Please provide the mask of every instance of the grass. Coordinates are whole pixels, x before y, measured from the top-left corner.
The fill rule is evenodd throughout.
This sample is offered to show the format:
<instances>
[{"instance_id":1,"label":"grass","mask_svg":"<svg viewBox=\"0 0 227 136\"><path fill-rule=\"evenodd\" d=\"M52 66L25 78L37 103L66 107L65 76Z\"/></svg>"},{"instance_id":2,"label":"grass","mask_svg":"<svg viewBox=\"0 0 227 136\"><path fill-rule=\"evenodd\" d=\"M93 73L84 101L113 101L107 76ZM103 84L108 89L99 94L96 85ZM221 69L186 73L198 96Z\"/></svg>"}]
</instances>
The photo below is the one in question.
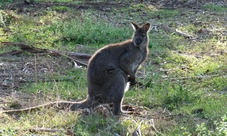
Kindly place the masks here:
<instances>
[{"instance_id":1,"label":"grass","mask_svg":"<svg viewBox=\"0 0 227 136\"><path fill-rule=\"evenodd\" d=\"M58 13L59 8L54 7L52 9L45 11L45 15L35 19L34 21L30 19L24 15L18 15L17 19L14 15L15 14L12 10L10 13L11 18L8 17L7 19L3 20L3 23L12 22L8 27L14 32L14 36L7 38L6 36L1 38L5 41L11 41L24 42L32 45L39 48L48 48L53 45L57 47L57 45L67 44L71 45L80 44L86 45L95 44L94 47L100 47L106 44L113 42L122 41L131 37L132 30L124 33L124 29L117 28L112 24L108 24L103 21L99 21L94 18L89 17L91 13L84 13L76 12L76 16L72 15L76 18L74 19L70 19L65 16L64 17L64 13ZM1 10L3 17L7 16L5 12ZM4 25L2 29L7 29ZM94 26L93 22L97 22ZM102 37L103 34L106 37ZM28 26L29 32L27 29Z\"/></svg>"},{"instance_id":2,"label":"grass","mask_svg":"<svg viewBox=\"0 0 227 136\"><path fill-rule=\"evenodd\" d=\"M127 19L132 19L139 23L146 22L144 15L148 18L152 18L152 25L157 26L161 21L174 28L194 36L195 40L184 39L183 37L166 32L158 27L158 33L153 28L150 33L150 41L149 45L150 51L148 61L142 65L140 72L145 73L144 78L137 78L137 80L143 83L145 87L141 88L134 87L125 94L124 104L130 104L142 107L141 115L123 115L119 117L115 117L110 114L103 114L102 109L94 111L78 111L74 112L58 110L52 108L39 111L33 113L23 114L19 117L10 116L3 114L0 115L0 135L31 135L35 133L29 131L30 128L38 128L69 129L77 135L85 136L90 135L130 135L137 128L139 123L143 121L141 129L143 135L154 135L160 133L164 135L216 135L221 136L226 134L227 92L227 81L226 74L227 70L226 51L226 37L220 33L224 33L223 27L226 23L220 14L225 8L220 8L220 6L207 4L202 7L209 11L205 14L195 14L195 11L180 9L174 10L160 9L145 5L135 3L126 8L118 7L110 12L97 11L95 10L76 11L68 7L62 6L54 6L42 11L36 10L37 16L31 16L11 10L12 11L0 10L0 42L22 42L38 48L57 49L78 52L83 52L92 54L95 50L107 44L122 41L131 37L132 30ZM3 98L12 102L2 106L12 107L36 105L50 101L61 100L81 100L86 98L87 83L86 78L86 69L69 68L66 57L56 58L46 55L40 57L36 57L32 54L26 53L19 57L26 56L28 62L38 61L37 66L41 65L54 70L48 73L37 73L35 76L28 79L35 82L20 84L18 91L31 97L30 100L24 100L23 97L16 99L8 97ZM1 53L7 52L18 48L10 46L6 46L0 45ZM217 28L211 27L204 21L199 26L192 21L196 20L200 21L207 19L211 21L211 24ZM14 59L6 57L1 58L2 63L9 62L14 62ZM215 13L220 17L219 22L212 20L214 16L208 12ZM158 132L154 131L151 125L152 120ZM209 30L210 34L205 33L205 28ZM53 1L56 2L73 2L71 1ZM57 135L64 135L62 131ZM202 33L197 32L202 28ZM179 24L175 23L177 18ZM192 19L187 19L189 15ZM49 134L40 132L39 134ZM45 79L44 83L41 79Z\"/></svg>"},{"instance_id":3,"label":"grass","mask_svg":"<svg viewBox=\"0 0 227 136\"><path fill-rule=\"evenodd\" d=\"M8 3L12 3L14 1L12 0L0 0L0 6L3 5L7 4Z\"/></svg>"},{"instance_id":4,"label":"grass","mask_svg":"<svg viewBox=\"0 0 227 136\"><path fill-rule=\"evenodd\" d=\"M207 4L205 4L204 7L206 9L212 11L222 12L227 11L227 7L223 5Z\"/></svg>"}]
</instances>

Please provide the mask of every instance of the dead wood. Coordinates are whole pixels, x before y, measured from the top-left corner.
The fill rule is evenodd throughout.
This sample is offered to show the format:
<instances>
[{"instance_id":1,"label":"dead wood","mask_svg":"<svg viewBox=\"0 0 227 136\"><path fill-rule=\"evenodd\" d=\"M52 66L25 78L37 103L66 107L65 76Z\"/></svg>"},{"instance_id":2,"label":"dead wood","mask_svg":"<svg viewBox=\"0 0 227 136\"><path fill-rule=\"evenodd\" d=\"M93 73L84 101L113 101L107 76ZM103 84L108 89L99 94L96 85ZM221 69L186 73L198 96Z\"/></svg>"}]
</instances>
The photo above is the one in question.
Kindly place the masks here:
<instances>
[{"instance_id":1,"label":"dead wood","mask_svg":"<svg viewBox=\"0 0 227 136\"><path fill-rule=\"evenodd\" d=\"M83 66L87 66L89 60L91 56L91 55L81 53L69 52L64 51L50 50L49 54L56 55L54 54L61 56L63 56L69 59L69 60L73 60L72 61L77 63Z\"/></svg>"},{"instance_id":2,"label":"dead wood","mask_svg":"<svg viewBox=\"0 0 227 136\"><path fill-rule=\"evenodd\" d=\"M0 54L0 58L2 56L10 55L14 55L22 53L22 51L14 50L12 51Z\"/></svg>"},{"instance_id":3,"label":"dead wood","mask_svg":"<svg viewBox=\"0 0 227 136\"><path fill-rule=\"evenodd\" d=\"M6 110L0 111L0 113L6 113L4 114L14 115L18 114L31 112L40 110L44 108L57 107L55 108L62 109L66 109L70 108L71 105L77 102L65 101L54 101L56 102L51 102L44 104L32 107L21 109L10 110Z\"/></svg>"},{"instance_id":4,"label":"dead wood","mask_svg":"<svg viewBox=\"0 0 227 136\"><path fill-rule=\"evenodd\" d=\"M208 78L218 77L221 75L201 75L203 76L199 76L185 77L173 78L167 79L169 78L163 78L166 80L176 81L183 80L196 79L200 80ZM225 76L227 75L223 75L221 76Z\"/></svg>"},{"instance_id":5,"label":"dead wood","mask_svg":"<svg viewBox=\"0 0 227 136\"><path fill-rule=\"evenodd\" d=\"M1 42L1 44L6 45L12 45L20 47L22 51L27 51L32 53L36 53L43 52L43 49L39 49L28 45L24 43L16 42Z\"/></svg>"},{"instance_id":6,"label":"dead wood","mask_svg":"<svg viewBox=\"0 0 227 136\"><path fill-rule=\"evenodd\" d=\"M135 131L134 129L134 133L133 131L132 136L142 136L140 128L141 128L141 125L143 121L141 121L136 129Z\"/></svg>"},{"instance_id":7,"label":"dead wood","mask_svg":"<svg viewBox=\"0 0 227 136\"><path fill-rule=\"evenodd\" d=\"M32 132L47 132L60 133L64 132L64 130L57 129L45 128L30 128L29 131Z\"/></svg>"},{"instance_id":8,"label":"dead wood","mask_svg":"<svg viewBox=\"0 0 227 136\"><path fill-rule=\"evenodd\" d=\"M47 128L32 128L28 129L29 132L36 133L44 132L55 133L64 133L66 135L72 136L76 136L76 134L75 134L70 130L59 129Z\"/></svg>"},{"instance_id":9,"label":"dead wood","mask_svg":"<svg viewBox=\"0 0 227 136\"><path fill-rule=\"evenodd\" d=\"M20 47L20 48L22 51L26 51L32 53L47 54L55 56L63 56L74 62L79 64L83 66L87 66L88 62L91 57L91 55L89 54L81 53L71 52L55 50L42 49L30 46L24 43L16 42L1 42L1 44L8 45L12 45ZM12 55L16 54L21 53L21 51L17 51L17 50L15 51L8 52L6 53L0 54L0 56L8 55Z\"/></svg>"},{"instance_id":10,"label":"dead wood","mask_svg":"<svg viewBox=\"0 0 227 136\"><path fill-rule=\"evenodd\" d=\"M71 78L59 79L44 79L40 78L37 80L30 79L28 80L19 80L18 83L29 83L44 82L75 82L75 78ZM4 86L2 85L0 84L0 86Z\"/></svg>"},{"instance_id":11,"label":"dead wood","mask_svg":"<svg viewBox=\"0 0 227 136\"><path fill-rule=\"evenodd\" d=\"M161 26L165 31L177 34L177 35L182 36L189 39L192 39L192 36L184 33L177 30L173 30L173 29L164 24L161 24Z\"/></svg>"}]
</instances>

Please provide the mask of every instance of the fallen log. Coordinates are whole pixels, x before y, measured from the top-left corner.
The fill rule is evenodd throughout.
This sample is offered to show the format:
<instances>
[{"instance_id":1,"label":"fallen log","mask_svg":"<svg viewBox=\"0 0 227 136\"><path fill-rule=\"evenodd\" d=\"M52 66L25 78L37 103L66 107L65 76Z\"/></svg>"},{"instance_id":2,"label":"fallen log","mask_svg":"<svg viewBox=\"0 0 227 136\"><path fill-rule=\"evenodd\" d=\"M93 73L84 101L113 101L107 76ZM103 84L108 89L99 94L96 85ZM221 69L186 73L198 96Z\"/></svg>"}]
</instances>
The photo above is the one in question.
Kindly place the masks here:
<instances>
[{"instance_id":1,"label":"fallen log","mask_svg":"<svg viewBox=\"0 0 227 136\"><path fill-rule=\"evenodd\" d=\"M173 29L164 24L159 25L166 31L169 32L177 34L177 35L182 36L189 39L192 39L193 36L186 34L177 30L173 30Z\"/></svg>"},{"instance_id":2,"label":"fallen log","mask_svg":"<svg viewBox=\"0 0 227 136\"><path fill-rule=\"evenodd\" d=\"M20 47L20 49L22 50L20 51L19 51L17 50L11 51L6 53L0 54L0 56L8 55L12 55L16 54L21 53L21 52L22 51L26 51L32 53L43 53L55 56L63 56L71 60L76 63L78 63L78 64L83 66L87 66L88 62L92 55L83 53L70 52L66 51L52 50L46 49L42 49L30 46L24 43L16 42L1 42L1 44L6 45L12 45Z\"/></svg>"}]
</instances>

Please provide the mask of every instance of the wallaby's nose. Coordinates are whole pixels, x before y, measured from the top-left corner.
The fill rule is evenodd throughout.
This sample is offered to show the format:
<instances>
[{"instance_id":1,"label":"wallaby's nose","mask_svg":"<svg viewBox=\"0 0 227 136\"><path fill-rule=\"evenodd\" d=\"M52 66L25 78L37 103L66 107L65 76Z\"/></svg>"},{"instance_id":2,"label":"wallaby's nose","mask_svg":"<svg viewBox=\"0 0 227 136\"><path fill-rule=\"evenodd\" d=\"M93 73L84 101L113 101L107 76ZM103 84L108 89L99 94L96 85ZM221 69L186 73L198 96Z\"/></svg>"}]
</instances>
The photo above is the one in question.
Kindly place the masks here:
<instances>
[{"instance_id":1,"label":"wallaby's nose","mask_svg":"<svg viewBox=\"0 0 227 136\"><path fill-rule=\"evenodd\" d=\"M137 46L141 44L142 42L142 40L141 39L137 39L135 43Z\"/></svg>"}]
</instances>

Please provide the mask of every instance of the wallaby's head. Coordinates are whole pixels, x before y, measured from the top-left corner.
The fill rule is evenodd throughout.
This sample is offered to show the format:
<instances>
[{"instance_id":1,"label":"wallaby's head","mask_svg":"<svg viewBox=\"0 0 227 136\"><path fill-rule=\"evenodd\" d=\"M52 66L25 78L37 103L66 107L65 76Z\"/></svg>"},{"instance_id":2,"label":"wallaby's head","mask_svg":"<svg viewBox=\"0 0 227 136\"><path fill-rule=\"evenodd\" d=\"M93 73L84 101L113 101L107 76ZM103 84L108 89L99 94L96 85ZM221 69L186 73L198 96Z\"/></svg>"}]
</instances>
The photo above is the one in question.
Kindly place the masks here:
<instances>
[{"instance_id":1,"label":"wallaby's head","mask_svg":"<svg viewBox=\"0 0 227 136\"><path fill-rule=\"evenodd\" d=\"M141 45L146 45L149 39L148 38L148 34L150 27L150 23L147 23L145 24L141 27L135 23L133 22L131 22L131 24L135 32L134 32L132 40L133 40L134 45L139 47Z\"/></svg>"}]
</instances>

